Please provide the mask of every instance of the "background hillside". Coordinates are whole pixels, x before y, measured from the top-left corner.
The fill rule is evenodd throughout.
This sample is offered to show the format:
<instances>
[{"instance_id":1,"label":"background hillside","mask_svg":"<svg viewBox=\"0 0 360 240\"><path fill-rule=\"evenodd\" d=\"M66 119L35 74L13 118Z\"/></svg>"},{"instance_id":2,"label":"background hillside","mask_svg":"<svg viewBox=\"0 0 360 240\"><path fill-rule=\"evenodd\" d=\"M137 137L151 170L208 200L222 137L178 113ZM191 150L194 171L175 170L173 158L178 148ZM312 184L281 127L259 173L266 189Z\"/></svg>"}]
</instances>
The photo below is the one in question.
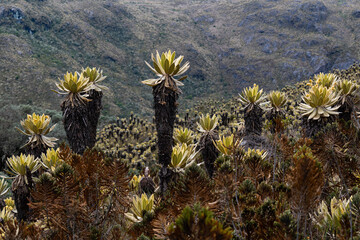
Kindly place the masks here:
<instances>
[{"instance_id":1,"label":"background hillside","mask_svg":"<svg viewBox=\"0 0 360 240\"><path fill-rule=\"evenodd\" d=\"M110 119L117 115L128 116L131 111L143 116L152 116L152 100L151 89L139 82L153 76L143 61L150 59L150 54L156 50L162 51L172 49L185 56L191 65L181 99L180 110L189 107L200 99L209 98L231 97L243 88L255 82L267 90L279 88L308 78L321 71L327 72L334 68L346 68L359 59L360 15L360 4L355 1L336 0L314 1L260 0L256 1L238 0L207 0L203 1L189 0L132 0L109 0L105 1L93 0L13 0L0 2L0 124L3 131L10 131L14 122L18 123L28 113L34 110L45 111L53 116L56 123L62 119L58 108L62 98L49 90L55 87L54 83L68 71L79 71L81 67L92 66L101 67L109 78L103 83L111 88L105 93L103 115Z\"/></svg>"}]
</instances>

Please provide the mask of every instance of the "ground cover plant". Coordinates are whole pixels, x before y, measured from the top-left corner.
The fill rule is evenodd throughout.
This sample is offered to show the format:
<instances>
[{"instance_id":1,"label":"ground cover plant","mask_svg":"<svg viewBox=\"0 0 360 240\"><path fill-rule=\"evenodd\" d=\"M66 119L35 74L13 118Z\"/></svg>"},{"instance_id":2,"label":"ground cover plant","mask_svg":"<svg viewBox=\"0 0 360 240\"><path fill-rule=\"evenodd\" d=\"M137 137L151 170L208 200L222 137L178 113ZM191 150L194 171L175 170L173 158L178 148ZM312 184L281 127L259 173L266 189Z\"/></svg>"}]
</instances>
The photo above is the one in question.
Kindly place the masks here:
<instances>
[{"instance_id":1,"label":"ground cover plant","mask_svg":"<svg viewBox=\"0 0 360 240\"><path fill-rule=\"evenodd\" d=\"M107 92L97 83L104 80L102 72L95 68L86 68L78 73L67 73L57 86L67 96L62 104L63 120L69 143L58 144L51 135L53 127L49 116L33 113L24 120L19 119L24 130L18 129L29 137L24 149L27 153L8 157L0 183L0 236L5 239L275 239L360 239L360 150L358 89L360 69L356 64L346 70L317 74L311 79L277 91L267 93L257 84L247 87L237 96L230 100L208 100L200 102L181 115L177 114L178 97L183 78L173 78L186 72L191 64L187 63L180 66L183 56L175 58L175 52L168 51L151 57L152 65L146 64L159 78L142 81L153 88L155 116L152 121L143 119L134 113L102 128L94 135L101 108L101 96Z\"/></svg>"}]
</instances>

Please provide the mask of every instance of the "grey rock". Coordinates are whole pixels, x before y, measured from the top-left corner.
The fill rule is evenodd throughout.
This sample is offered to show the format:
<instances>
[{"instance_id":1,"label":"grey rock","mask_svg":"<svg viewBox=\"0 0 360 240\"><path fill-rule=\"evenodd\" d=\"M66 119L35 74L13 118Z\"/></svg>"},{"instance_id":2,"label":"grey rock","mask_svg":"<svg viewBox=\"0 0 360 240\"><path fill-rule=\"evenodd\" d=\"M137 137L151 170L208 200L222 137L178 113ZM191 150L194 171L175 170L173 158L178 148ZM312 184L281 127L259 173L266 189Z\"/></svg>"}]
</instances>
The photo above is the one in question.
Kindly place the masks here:
<instances>
[{"instance_id":1,"label":"grey rock","mask_svg":"<svg viewBox=\"0 0 360 240\"><path fill-rule=\"evenodd\" d=\"M16 20L17 22L21 22L21 21L25 16L24 12L19 8L15 7L10 7L6 8L2 6L0 8L0 20L3 19Z\"/></svg>"},{"instance_id":2,"label":"grey rock","mask_svg":"<svg viewBox=\"0 0 360 240\"><path fill-rule=\"evenodd\" d=\"M278 45L280 44L276 41L273 41L267 38L261 38L257 40L257 43L262 47L261 51L265 53L270 54L278 50Z\"/></svg>"},{"instance_id":3,"label":"grey rock","mask_svg":"<svg viewBox=\"0 0 360 240\"><path fill-rule=\"evenodd\" d=\"M311 56L310 63L311 66L313 67L314 73L325 72L327 72L329 60L327 57L320 55L313 55L315 56Z\"/></svg>"},{"instance_id":4,"label":"grey rock","mask_svg":"<svg viewBox=\"0 0 360 240\"><path fill-rule=\"evenodd\" d=\"M31 20L33 22L38 26L36 27L41 27L42 29L47 30L51 29L54 25L54 22L49 17L45 16L34 16L36 17L32 17Z\"/></svg>"},{"instance_id":5,"label":"grey rock","mask_svg":"<svg viewBox=\"0 0 360 240\"><path fill-rule=\"evenodd\" d=\"M344 56L340 56L335 60L333 64L332 69L346 69L348 68L356 62L357 62L357 59L351 56L350 53L348 53Z\"/></svg>"},{"instance_id":6,"label":"grey rock","mask_svg":"<svg viewBox=\"0 0 360 240\"><path fill-rule=\"evenodd\" d=\"M355 10L357 11L352 12L352 16L355 18L360 18L360 10Z\"/></svg>"},{"instance_id":7,"label":"grey rock","mask_svg":"<svg viewBox=\"0 0 360 240\"><path fill-rule=\"evenodd\" d=\"M328 11L326 7L323 2L319 1L315 1L317 2L311 2L303 3L300 7L301 10L307 12L318 15L325 15Z\"/></svg>"},{"instance_id":8,"label":"grey rock","mask_svg":"<svg viewBox=\"0 0 360 240\"><path fill-rule=\"evenodd\" d=\"M0 20L3 16L4 18L5 12L5 7L1 6L0 7Z\"/></svg>"},{"instance_id":9,"label":"grey rock","mask_svg":"<svg viewBox=\"0 0 360 240\"><path fill-rule=\"evenodd\" d=\"M295 77L296 81L300 81L304 79L306 79L312 76L314 74L308 70L310 69L304 68L298 68L294 71L293 72L293 76Z\"/></svg>"},{"instance_id":10,"label":"grey rock","mask_svg":"<svg viewBox=\"0 0 360 240\"><path fill-rule=\"evenodd\" d=\"M264 5L258 2L254 1L253 2L247 3L243 5L243 11L244 13L248 13L258 11L264 8Z\"/></svg>"},{"instance_id":11,"label":"grey rock","mask_svg":"<svg viewBox=\"0 0 360 240\"><path fill-rule=\"evenodd\" d=\"M328 40L327 40L323 37L316 37L318 38L308 39L304 39L300 41L300 44L301 48L305 48L317 46L324 46L328 44Z\"/></svg>"},{"instance_id":12,"label":"grey rock","mask_svg":"<svg viewBox=\"0 0 360 240\"><path fill-rule=\"evenodd\" d=\"M214 23L215 21L214 17L207 15L201 15L203 16L199 16L192 19L197 23L202 22L210 23Z\"/></svg>"},{"instance_id":13,"label":"grey rock","mask_svg":"<svg viewBox=\"0 0 360 240\"><path fill-rule=\"evenodd\" d=\"M209 32L204 32L204 36L205 35L207 39L214 40L216 39L216 35L213 34Z\"/></svg>"},{"instance_id":14,"label":"grey rock","mask_svg":"<svg viewBox=\"0 0 360 240\"><path fill-rule=\"evenodd\" d=\"M23 19L23 11L22 13L21 9L13 7L10 9L10 11L12 14L14 19L19 20Z\"/></svg>"},{"instance_id":15,"label":"grey rock","mask_svg":"<svg viewBox=\"0 0 360 240\"><path fill-rule=\"evenodd\" d=\"M244 36L244 40L246 44L250 44L253 40L255 36L254 34L249 34Z\"/></svg>"},{"instance_id":16,"label":"grey rock","mask_svg":"<svg viewBox=\"0 0 360 240\"><path fill-rule=\"evenodd\" d=\"M194 78L198 80L203 81L205 80L205 76L202 70L200 69L198 70L194 73L191 75L192 80Z\"/></svg>"},{"instance_id":17,"label":"grey rock","mask_svg":"<svg viewBox=\"0 0 360 240\"><path fill-rule=\"evenodd\" d=\"M270 10L264 10L260 12L248 14L238 25L238 27L245 27L249 28L249 26L252 26L255 22L259 22L268 24L273 25L280 14L281 13L277 10L273 9L268 9Z\"/></svg>"},{"instance_id":18,"label":"grey rock","mask_svg":"<svg viewBox=\"0 0 360 240\"><path fill-rule=\"evenodd\" d=\"M230 48L226 50L223 50L221 48L218 54L218 57L220 60L224 58L224 57L228 57L233 54L236 49L234 48ZM241 53L240 56L242 56Z\"/></svg>"},{"instance_id":19,"label":"grey rock","mask_svg":"<svg viewBox=\"0 0 360 240\"><path fill-rule=\"evenodd\" d=\"M89 19L93 19L94 17L94 12L93 11L88 9L85 9L83 10Z\"/></svg>"},{"instance_id":20,"label":"grey rock","mask_svg":"<svg viewBox=\"0 0 360 240\"><path fill-rule=\"evenodd\" d=\"M302 61L306 61L306 57L305 53L301 50L295 49L290 49L286 51L285 50L284 57L287 57L293 59L297 59Z\"/></svg>"},{"instance_id":21,"label":"grey rock","mask_svg":"<svg viewBox=\"0 0 360 240\"><path fill-rule=\"evenodd\" d=\"M317 25L326 20L329 14L328 10L322 2L318 1L316 2L311 2L305 3L300 5L300 7L294 8L287 11L280 16L278 22L282 27L288 27L307 30L308 31L318 31Z\"/></svg>"},{"instance_id":22,"label":"grey rock","mask_svg":"<svg viewBox=\"0 0 360 240\"><path fill-rule=\"evenodd\" d=\"M238 68L237 67L237 72L240 72L247 78L251 77L250 78L254 77L256 72L260 69L261 69L261 67L253 64L249 64L242 66Z\"/></svg>"},{"instance_id":23,"label":"grey rock","mask_svg":"<svg viewBox=\"0 0 360 240\"><path fill-rule=\"evenodd\" d=\"M330 35L337 30L331 25L329 24L319 24L315 26L316 30L320 33L324 34L325 35Z\"/></svg>"},{"instance_id":24,"label":"grey rock","mask_svg":"<svg viewBox=\"0 0 360 240\"><path fill-rule=\"evenodd\" d=\"M194 57L198 56L199 54L195 47L191 44L187 44L186 47L186 49L189 53L194 55Z\"/></svg>"}]
</instances>

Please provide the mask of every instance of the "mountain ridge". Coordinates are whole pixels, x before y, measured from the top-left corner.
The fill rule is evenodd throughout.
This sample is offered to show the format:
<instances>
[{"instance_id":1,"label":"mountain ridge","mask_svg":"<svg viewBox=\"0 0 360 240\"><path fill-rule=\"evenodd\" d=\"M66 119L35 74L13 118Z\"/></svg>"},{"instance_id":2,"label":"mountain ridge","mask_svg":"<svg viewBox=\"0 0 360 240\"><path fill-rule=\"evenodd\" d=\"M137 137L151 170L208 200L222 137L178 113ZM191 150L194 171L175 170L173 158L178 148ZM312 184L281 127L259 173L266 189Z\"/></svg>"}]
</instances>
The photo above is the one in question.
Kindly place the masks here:
<instances>
[{"instance_id":1,"label":"mountain ridge","mask_svg":"<svg viewBox=\"0 0 360 240\"><path fill-rule=\"evenodd\" d=\"M151 89L141 84L141 80L154 76L143 62L150 60L150 54L156 50L163 51L170 49L175 50L191 63L188 79L183 88L182 105L190 107L192 103L204 97L215 98L233 96L243 88L256 82L267 90L280 88L308 78L319 72L327 72L334 68L346 68L359 59L358 42L359 33L355 31L360 25L360 6L354 1L286 1L282 0L236 1L215 0L211 1L158 1L154 0L138 1L121 1L42 0L0 2L0 50L3 54L0 60L1 107L7 103L36 105L45 109L58 109L62 98L48 90L55 88L55 82L68 71L75 72L86 66L94 66L102 68L108 77L104 84L112 87L105 93L103 113L108 116L113 115L127 116L132 111L144 116L152 116L152 102Z\"/></svg>"}]
</instances>

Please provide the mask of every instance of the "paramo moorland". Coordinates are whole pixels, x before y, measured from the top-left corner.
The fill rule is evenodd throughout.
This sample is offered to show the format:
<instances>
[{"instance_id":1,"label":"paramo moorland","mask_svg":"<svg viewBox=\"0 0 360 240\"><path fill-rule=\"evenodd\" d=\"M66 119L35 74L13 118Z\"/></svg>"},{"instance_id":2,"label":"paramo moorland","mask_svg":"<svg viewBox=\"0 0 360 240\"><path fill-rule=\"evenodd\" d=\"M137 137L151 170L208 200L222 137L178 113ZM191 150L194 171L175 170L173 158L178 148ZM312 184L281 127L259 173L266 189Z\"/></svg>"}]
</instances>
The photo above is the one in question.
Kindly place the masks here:
<instances>
[{"instance_id":1,"label":"paramo moorland","mask_svg":"<svg viewBox=\"0 0 360 240\"><path fill-rule=\"evenodd\" d=\"M359 151L359 88L360 66L356 62L358 58L357 30L360 7L355 1L177 1L161 3L154 1L29 1L0 1L0 11L1 85L2 168L0 186L1 209L0 234L3 239L358 239L360 234Z\"/></svg>"}]
</instances>

